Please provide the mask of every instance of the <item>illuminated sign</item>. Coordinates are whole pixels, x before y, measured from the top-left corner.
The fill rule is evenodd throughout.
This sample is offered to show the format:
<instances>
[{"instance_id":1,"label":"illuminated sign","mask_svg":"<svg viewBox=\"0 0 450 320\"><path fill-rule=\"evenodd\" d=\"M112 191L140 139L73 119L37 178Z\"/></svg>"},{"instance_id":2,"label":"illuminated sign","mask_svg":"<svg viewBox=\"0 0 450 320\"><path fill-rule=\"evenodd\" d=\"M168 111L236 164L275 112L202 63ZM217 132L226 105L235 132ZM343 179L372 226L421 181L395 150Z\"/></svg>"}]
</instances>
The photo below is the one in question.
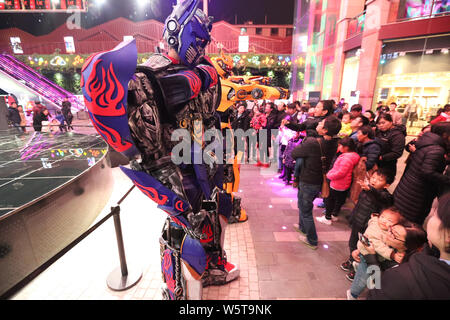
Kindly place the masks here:
<instances>
[{"instance_id":1,"label":"illuminated sign","mask_svg":"<svg viewBox=\"0 0 450 320\"><path fill-rule=\"evenodd\" d=\"M65 60L63 60L65 59L59 56L57 56L53 58L50 62L51 65L54 66L65 66L67 64Z\"/></svg>"},{"instance_id":2,"label":"illuminated sign","mask_svg":"<svg viewBox=\"0 0 450 320\"><path fill-rule=\"evenodd\" d=\"M249 36L239 36L239 52L248 52L249 50Z\"/></svg>"},{"instance_id":3,"label":"illuminated sign","mask_svg":"<svg viewBox=\"0 0 450 320\"><path fill-rule=\"evenodd\" d=\"M66 50L66 53L70 54L75 53L75 47L74 40L72 36L68 36L64 37L65 46Z\"/></svg>"},{"instance_id":4,"label":"illuminated sign","mask_svg":"<svg viewBox=\"0 0 450 320\"><path fill-rule=\"evenodd\" d=\"M22 54L24 53L22 48L21 43L20 37L10 37L10 41L14 54Z\"/></svg>"},{"instance_id":5,"label":"illuminated sign","mask_svg":"<svg viewBox=\"0 0 450 320\"><path fill-rule=\"evenodd\" d=\"M87 11L87 0L0 0L0 12L22 12L20 13L50 11L54 12L69 11Z\"/></svg>"}]
</instances>

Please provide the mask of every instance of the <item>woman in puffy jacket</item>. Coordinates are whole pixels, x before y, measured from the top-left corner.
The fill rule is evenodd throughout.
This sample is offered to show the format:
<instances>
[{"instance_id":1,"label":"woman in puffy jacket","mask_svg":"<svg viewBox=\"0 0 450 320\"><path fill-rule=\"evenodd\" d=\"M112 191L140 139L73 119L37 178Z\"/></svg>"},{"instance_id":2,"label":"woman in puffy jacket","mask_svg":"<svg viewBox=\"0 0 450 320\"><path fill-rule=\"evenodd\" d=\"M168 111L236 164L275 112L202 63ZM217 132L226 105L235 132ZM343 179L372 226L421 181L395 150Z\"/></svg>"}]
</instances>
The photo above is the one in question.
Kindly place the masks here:
<instances>
[{"instance_id":1,"label":"woman in puffy jacket","mask_svg":"<svg viewBox=\"0 0 450 320\"><path fill-rule=\"evenodd\" d=\"M441 122L432 126L430 132L426 132L415 142L415 151L411 153L410 157L404 173L399 183L394 192L394 203L401 211L405 218L415 223L422 224L430 211L434 198L439 195L439 187L450 186L450 177L443 174L446 166L446 161L445 156L448 150L450 135L450 122Z\"/></svg>"},{"instance_id":2,"label":"woman in puffy jacket","mask_svg":"<svg viewBox=\"0 0 450 320\"><path fill-rule=\"evenodd\" d=\"M377 126L376 135L375 133L376 141L381 145L381 153L377 163L378 167L387 168L392 171L394 178L396 174L397 160L402 156L404 150L406 133L406 127L403 125L394 125L391 115L387 113L381 113L376 122Z\"/></svg>"},{"instance_id":3,"label":"woman in puffy jacket","mask_svg":"<svg viewBox=\"0 0 450 320\"><path fill-rule=\"evenodd\" d=\"M369 125L361 127L357 132L358 144L357 151L361 158L355 169L353 173L353 182L350 191L350 199L355 203L357 202L362 189L358 182L359 180L364 181L366 178L371 176L376 169L376 165L378 161L381 151L381 147L375 139L374 141L374 133L371 127Z\"/></svg>"},{"instance_id":4,"label":"woman in puffy jacket","mask_svg":"<svg viewBox=\"0 0 450 320\"><path fill-rule=\"evenodd\" d=\"M352 172L361 157L356 152L356 144L354 140L348 137L341 139L338 143L338 150L341 154L336 160L331 170L327 173L327 177L330 181L330 195L325 201L326 213L325 217L319 217L315 219L318 221L330 225L332 221L332 216L336 220L342 206L345 202L352 182Z\"/></svg>"}]
</instances>

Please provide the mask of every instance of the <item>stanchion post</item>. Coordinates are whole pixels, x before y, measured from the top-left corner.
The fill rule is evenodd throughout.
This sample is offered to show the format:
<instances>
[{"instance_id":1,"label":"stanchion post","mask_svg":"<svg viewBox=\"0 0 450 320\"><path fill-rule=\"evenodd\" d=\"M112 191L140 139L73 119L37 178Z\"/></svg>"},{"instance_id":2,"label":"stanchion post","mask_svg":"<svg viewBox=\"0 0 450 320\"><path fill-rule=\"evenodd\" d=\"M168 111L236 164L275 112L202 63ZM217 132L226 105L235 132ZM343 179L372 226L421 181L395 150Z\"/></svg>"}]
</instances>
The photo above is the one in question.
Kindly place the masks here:
<instances>
[{"instance_id":1,"label":"stanchion post","mask_svg":"<svg viewBox=\"0 0 450 320\"><path fill-rule=\"evenodd\" d=\"M121 291L126 290L130 288L139 282L142 277L142 271L135 270L131 272L129 272L126 261L123 239L120 218L120 206L119 205L111 208L113 215L115 229L118 247L120 263L120 266L113 270L109 275L107 279L107 284L110 289L116 291Z\"/></svg>"},{"instance_id":2,"label":"stanchion post","mask_svg":"<svg viewBox=\"0 0 450 320\"><path fill-rule=\"evenodd\" d=\"M127 276L128 272L125 254L124 250L124 246L122 232L120 218L120 206L117 206L112 208L114 224L115 228L116 235L119 254L121 272L122 276Z\"/></svg>"}]
</instances>

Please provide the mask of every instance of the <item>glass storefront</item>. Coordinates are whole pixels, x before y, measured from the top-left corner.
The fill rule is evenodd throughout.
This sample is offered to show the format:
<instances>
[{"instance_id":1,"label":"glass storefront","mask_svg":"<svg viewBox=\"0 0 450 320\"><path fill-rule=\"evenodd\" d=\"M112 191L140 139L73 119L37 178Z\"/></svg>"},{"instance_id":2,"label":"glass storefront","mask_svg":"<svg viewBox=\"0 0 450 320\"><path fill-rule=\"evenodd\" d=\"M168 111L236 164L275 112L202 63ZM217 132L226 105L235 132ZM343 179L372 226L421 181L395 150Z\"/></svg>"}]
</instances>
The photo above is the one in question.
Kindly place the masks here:
<instances>
[{"instance_id":1,"label":"glass storefront","mask_svg":"<svg viewBox=\"0 0 450 320\"><path fill-rule=\"evenodd\" d=\"M399 5L398 16L397 15L398 20L405 20L421 18L429 18L433 16L443 15L450 14L450 0L401 0Z\"/></svg>"},{"instance_id":2,"label":"glass storefront","mask_svg":"<svg viewBox=\"0 0 450 320\"><path fill-rule=\"evenodd\" d=\"M351 95L352 91L356 91L358 77L360 57L356 54L356 49L351 52L347 52L345 58L341 84L340 98L344 98L347 103L351 100Z\"/></svg>"},{"instance_id":3,"label":"glass storefront","mask_svg":"<svg viewBox=\"0 0 450 320\"><path fill-rule=\"evenodd\" d=\"M334 64L330 63L325 66L322 87L322 99L330 99L331 97L331 93L333 77L334 69Z\"/></svg>"},{"instance_id":4,"label":"glass storefront","mask_svg":"<svg viewBox=\"0 0 450 320\"><path fill-rule=\"evenodd\" d=\"M403 123L407 126L408 134L416 134L436 116L437 111L449 102L450 84L450 57L449 53L450 41L450 36L443 36L391 42L385 43L381 54L373 108L379 100L388 105L395 101L398 105L398 111L403 113Z\"/></svg>"}]
</instances>

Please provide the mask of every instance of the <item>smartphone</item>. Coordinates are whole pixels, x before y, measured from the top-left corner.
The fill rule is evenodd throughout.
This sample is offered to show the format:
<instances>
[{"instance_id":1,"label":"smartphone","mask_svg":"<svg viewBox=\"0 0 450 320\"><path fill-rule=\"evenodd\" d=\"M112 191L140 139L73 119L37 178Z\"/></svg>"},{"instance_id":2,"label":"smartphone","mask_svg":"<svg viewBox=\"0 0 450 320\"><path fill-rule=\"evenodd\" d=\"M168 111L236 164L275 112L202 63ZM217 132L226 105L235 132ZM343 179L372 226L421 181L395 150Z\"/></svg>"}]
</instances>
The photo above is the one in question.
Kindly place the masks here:
<instances>
[{"instance_id":1,"label":"smartphone","mask_svg":"<svg viewBox=\"0 0 450 320\"><path fill-rule=\"evenodd\" d=\"M359 239L361 242L362 243L366 246L370 246L370 242L368 238L361 233L359 233Z\"/></svg>"}]
</instances>

